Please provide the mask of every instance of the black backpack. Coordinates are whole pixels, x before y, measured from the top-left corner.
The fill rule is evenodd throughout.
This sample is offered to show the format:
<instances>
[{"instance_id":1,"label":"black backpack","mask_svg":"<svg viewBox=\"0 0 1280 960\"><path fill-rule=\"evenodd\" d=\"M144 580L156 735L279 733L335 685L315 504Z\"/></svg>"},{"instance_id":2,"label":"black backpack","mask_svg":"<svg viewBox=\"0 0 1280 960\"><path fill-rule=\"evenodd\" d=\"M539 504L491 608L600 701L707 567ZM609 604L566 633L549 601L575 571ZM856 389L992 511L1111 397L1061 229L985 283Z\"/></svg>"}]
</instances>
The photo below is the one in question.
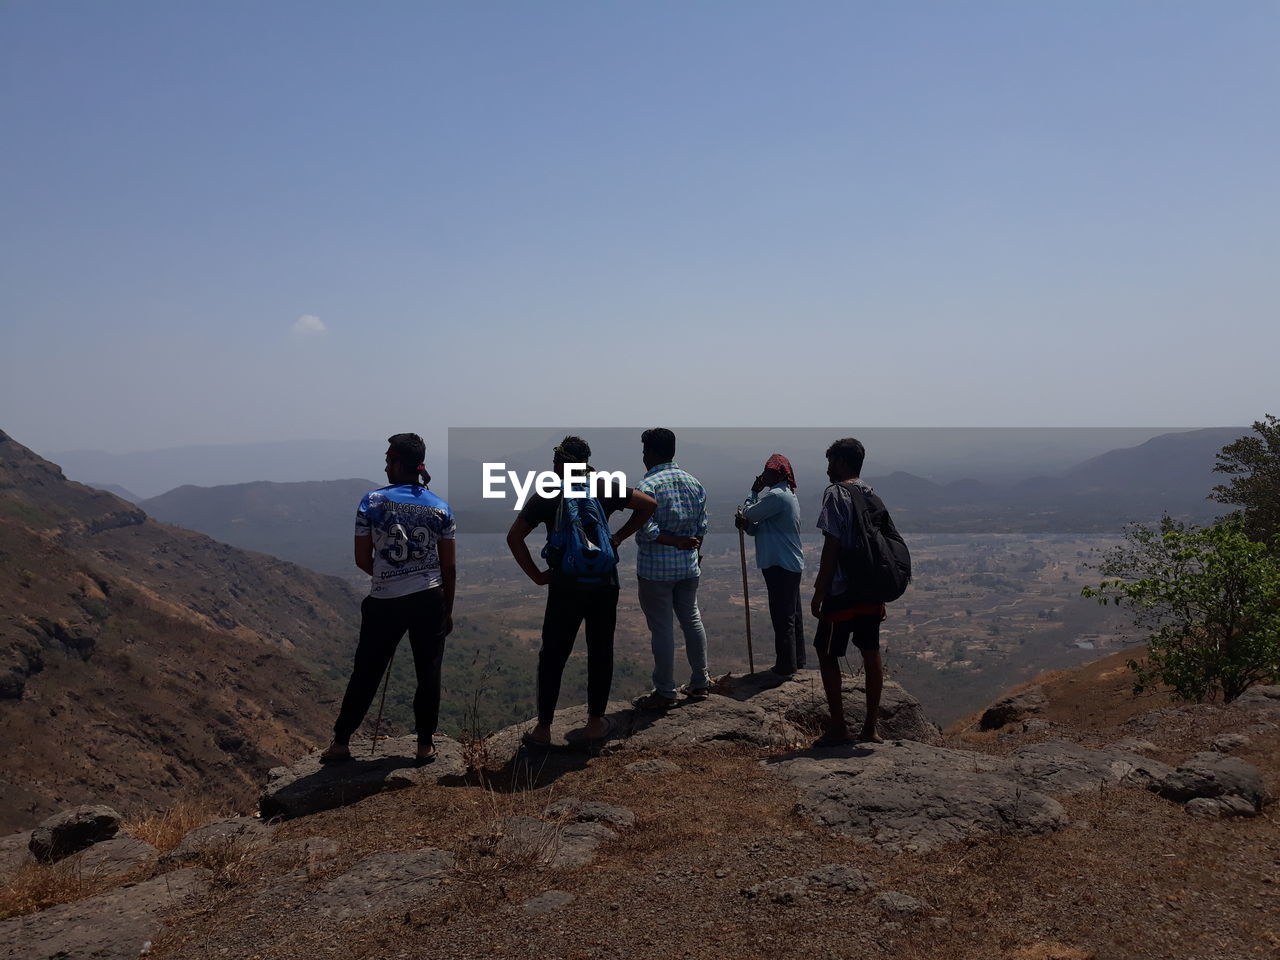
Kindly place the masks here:
<instances>
[{"instance_id":1,"label":"black backpack","mask_svg":"<svg viewBox=\"0 0 1280 960\"><path fill-rule=\"evenodd\" d=\"M862 485L844 481L841 485L849 499L858 526L859 544L842 550L840 562L846 580L860 601L886 603L895 601L903 595L911 579L911 561L909 551L880 498Z\"/></svg>"}]
</instances>

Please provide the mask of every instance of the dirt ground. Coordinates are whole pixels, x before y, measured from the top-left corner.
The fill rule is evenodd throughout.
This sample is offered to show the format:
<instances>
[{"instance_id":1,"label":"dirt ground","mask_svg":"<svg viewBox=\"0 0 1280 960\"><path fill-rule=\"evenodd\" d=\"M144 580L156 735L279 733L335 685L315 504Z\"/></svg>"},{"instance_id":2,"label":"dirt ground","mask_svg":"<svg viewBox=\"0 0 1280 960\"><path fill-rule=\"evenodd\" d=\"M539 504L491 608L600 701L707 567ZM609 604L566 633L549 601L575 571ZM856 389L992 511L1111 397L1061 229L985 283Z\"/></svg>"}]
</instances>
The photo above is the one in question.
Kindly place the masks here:
<instances>
[{"instance_id":1,"label":"dirt ground","mask_svg":"<svg viewBox=\"0 0 1280 960\"><path fill-rule=\"evenodd\" d=\"M794 789L762 768L760 752L701 750L663 757L682 767L676 775L638 776L624 770L639 754L604 756L535 790L431 786L391 793L281 826L272 843L322 835L342 844L338 860L302 882L281 882L289 866L262 867L252 854L218 863L218 883L212 895L175 915L150 956L157 958L476 958L631 958L651 955L702 958L860 957L1058 960L1124 957L1224 960L1280 956L1280 805L1253 819L1208 822L1191 818L1177 805L1142 790L1111 788L1063 800L1074 824L1054 834L969 841L924 855L894 854L818 828L796 813ZM1053 735L1095 744L1135 735L1155 742L1163 759L1176 760L1205 748L1214 735L1248 728L1251 743L1237 754L1264 769L1272 795L1280 794L1280 728L1258 729L1259 716L1236 708L1202 707L1151 716L1165 702L1133 701L1113 661L1049 681ZM316 888L370 852L424 848L453 850L458 866L434 899L408 910L335 925L309 914L306 900ZM506 816L538 813L550 801L569 795L627 806L638 822L583 868L549 871L495 852L492 825ZM879 889L907 893L926 904L919 916L891 917L873 903L873 893L805 893L792 898L747 894L750 887L833 863L854 865L877 881ZM956 732L950 744L1000 754L1046 734ZM576 899L545 916L526 915L524 900L550 889L570 892Z\"/></svg>"}]
</instances>

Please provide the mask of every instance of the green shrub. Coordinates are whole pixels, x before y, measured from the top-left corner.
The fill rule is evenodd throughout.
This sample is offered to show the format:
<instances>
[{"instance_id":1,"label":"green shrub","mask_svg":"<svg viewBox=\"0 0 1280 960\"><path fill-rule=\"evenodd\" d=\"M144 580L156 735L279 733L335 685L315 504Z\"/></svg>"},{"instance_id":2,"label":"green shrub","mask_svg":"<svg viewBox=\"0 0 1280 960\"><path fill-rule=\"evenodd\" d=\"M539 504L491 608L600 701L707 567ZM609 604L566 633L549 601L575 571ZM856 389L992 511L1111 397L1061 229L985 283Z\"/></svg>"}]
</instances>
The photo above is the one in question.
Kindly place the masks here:
<instances>
[{"instance_id":1,"label":"green shrub","mask_svg":"<svg viewBox=\"0 0 1280 960\"><path fill-rule=\"evenodd\" d=\"M1159 683L1169 686L1180 699L1232 701L1253 684L1280 681L1280 557L1248 536L1238 516L1204 527L1184 524L1165 516L1156 527L1132 525L1126 533L1126 544L1108 553L1098 567L1104 577L1114 578L1083 590L1082 595L1129 609L1136 625L1147 631L1148 655L1146 663L1128 662L1136 674L1135 693Z\"/></svg>"}]
</instances>

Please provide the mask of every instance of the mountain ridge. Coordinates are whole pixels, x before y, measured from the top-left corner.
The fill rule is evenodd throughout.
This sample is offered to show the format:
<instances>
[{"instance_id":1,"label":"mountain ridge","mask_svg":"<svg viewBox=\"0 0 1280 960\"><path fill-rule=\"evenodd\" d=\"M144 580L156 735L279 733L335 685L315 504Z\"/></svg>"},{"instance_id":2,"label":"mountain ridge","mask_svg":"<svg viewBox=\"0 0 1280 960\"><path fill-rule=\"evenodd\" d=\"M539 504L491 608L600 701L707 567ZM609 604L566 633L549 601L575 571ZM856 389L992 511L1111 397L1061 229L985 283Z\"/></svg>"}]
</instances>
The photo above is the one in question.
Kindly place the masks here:
<instances>
[{"instance_id":1,"label":"mountain ridge","mask_svg":"<svg viewBox=\"0 0 1280 960\"><path fill-rule=\"evenodd\" d=\"M0 710L11 744L0 783L0 828L22 826L57 806L110 792L120 803L156 806L187 789L248 803L257 776L281 757L323 740L338 692L323 665L343 661L356 633L357 594L345 583L268 556L246 553L198 533L160 523L120 497L67 480L61 470L0 431Z\"/></svg>"}]
</instances>

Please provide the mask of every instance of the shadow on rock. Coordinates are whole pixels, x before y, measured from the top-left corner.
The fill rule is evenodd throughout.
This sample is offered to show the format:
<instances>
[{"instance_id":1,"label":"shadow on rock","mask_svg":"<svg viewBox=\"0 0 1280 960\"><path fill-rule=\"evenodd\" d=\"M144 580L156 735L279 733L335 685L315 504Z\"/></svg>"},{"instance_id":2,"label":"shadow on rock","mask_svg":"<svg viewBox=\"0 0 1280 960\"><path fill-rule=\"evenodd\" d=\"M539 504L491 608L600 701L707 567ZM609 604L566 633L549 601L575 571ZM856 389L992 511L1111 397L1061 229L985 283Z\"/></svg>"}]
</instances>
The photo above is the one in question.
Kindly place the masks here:
<instances>
[{"instance_id":1,"label":"shadow on rock","mask_svg":"<svg viewBox=\"0 0 1280 960\"><path fill-rule=\"evenodd\" d=\"M352 742L352 761L321 765L318 751L291 765L272 769L259 802L263 819L289 819L353 803L377 793L404 788L423 783L455 784L464 782L467 768L461 746L450 738L438 735L434 738L437 754L433 761L416 760L417 739L411 735L380 742L380 755L371 757L368 742Z\"/></svg>"}]
</instances>

